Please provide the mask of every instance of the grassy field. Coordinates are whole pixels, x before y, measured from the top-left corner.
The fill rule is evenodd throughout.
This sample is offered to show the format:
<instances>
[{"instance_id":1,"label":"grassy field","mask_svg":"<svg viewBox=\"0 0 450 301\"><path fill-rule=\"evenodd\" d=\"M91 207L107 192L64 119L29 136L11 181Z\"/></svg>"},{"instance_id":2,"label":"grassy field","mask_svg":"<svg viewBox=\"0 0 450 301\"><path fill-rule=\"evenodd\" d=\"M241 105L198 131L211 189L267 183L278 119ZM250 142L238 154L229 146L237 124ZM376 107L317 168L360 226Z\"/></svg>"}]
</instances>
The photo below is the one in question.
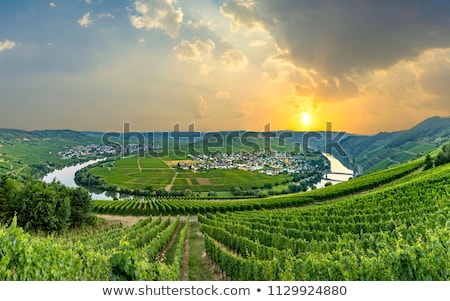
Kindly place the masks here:
<instances>
[{"instance_id":1,"label":"grassy field","mask_svg":"<svg viewBox=\"0 0 450 301\"><path fill-rule=\"evenodd\" d=\"M168 160L165 158L148 158L129 157L122 158L114 162L108 163L102 166L93 168L90 172L105 179L110 184L115 184L125 187L135 189L145 189L149 187L156 189L162 188L174 191L183 191L188 188L194 192L207 192L211 191L220 192L229 192L233 186L239 186L246 190L255 187L261 187L265 184L280 184L290 176L286 175L270 176L256 172L250 172L239 170L226 170L218 169L201 172L195 172L188 170L183 170L177 169L172 159Z\"/></svg>"},{"instance_id":2,"label":"grassy field","mask_svg":"<svg viewBox=\"0 0 450 301\"><path fill-rule=\"evenodd\" d=\"M232 187L239 186L245 189L250 189L253 187L260 187L266 184L271 184L280 183L288 178L288 175L269 176L264 174L260 174L256 172L251 172L239 170L227 170L218 169L205 172L199 172L195 173L190 171L184 171L179 173L175 181L173 188L179 190L190 189L194 191L204 192L213 191L230 191Z\"/></svg>"}]
</instances>

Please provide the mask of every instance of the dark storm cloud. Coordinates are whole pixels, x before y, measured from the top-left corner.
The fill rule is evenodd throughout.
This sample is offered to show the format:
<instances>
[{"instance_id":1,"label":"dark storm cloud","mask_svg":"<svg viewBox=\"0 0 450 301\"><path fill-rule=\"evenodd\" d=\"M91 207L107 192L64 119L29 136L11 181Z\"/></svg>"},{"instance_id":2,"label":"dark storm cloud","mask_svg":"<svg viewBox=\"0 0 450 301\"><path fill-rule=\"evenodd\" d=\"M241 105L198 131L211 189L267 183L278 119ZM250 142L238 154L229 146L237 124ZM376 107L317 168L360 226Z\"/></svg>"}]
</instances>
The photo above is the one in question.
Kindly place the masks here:
<instances>
[{"instance_id":1,"label":"dark storm cloud","mask_svg":"<svg viewBox=\"0 0 450 301\"><path fill-rule=\"evenodd\" d=\"M269 0L257 0L259 11L266 18L273 19L276 25L271 27L271 31L277 42L281 47L289 51L288 57L300 66L331 74L340 74L349 72L388 67L403 59L413 59L426 49L450 47L450 1L410 0L388 1L346 0L342 1L320 0L308 0L304 1L292 0L277 1Z\"/></svg>"}]
</instances>

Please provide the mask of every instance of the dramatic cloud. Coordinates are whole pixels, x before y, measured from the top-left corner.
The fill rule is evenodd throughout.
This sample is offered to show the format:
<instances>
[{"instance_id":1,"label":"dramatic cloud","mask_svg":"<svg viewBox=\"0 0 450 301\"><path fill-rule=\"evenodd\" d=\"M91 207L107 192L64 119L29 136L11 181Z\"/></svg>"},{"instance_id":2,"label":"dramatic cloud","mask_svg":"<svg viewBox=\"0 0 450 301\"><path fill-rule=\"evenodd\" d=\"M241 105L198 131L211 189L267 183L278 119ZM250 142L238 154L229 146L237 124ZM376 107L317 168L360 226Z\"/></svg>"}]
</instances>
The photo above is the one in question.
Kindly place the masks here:
<instances>
[{"instance_id":1,"label":"dramatic cloud","mask_svg":"<svg viewBox=\"0 0 450 301\"><path fill-rule=\"evenodd\" d=\"M90 14L89 12L85 14L82 17L82 18L77 21L79 25L86 28L87 27L92 23L92 20L90 18Z\"/></svg>"},{"instance_id":2,"label":"dramatic cloud","mask_svg":"<svg viewBox=\"0 0 450 301\"><path fill-rule=\"evenodd\" d=\"M239 70L244 69L248 62L248 61L245 55L240 51L236 49L226 51L221 58L221 62L225 69L229 71Z\"/></svg>"},{"instance_id":3,"label":"dramatic cloud","mask_svg":"<svg viewBox=\"0 0 450 301\"><path fill-rule=\"evenodd\" d=\"M378 1L360 0L332 1L326 0L306 1L287 0L283 1L259 0L261 14L271 16L277 25L271 26L271 31L280 47L288 51L287 57L300 66L335 75L361 70L369 70L388 67L403 59L412 59L418 56L426 49L450 47L450 20L449 16L450 8L450 1Z\"/></svg>"},{"instance_id":4,"label":"dramatic cloud","mask_svg":"<svg viewBox=\"0 0 450 301\"><path fill-rule=\"evenodd\" d=\"M429 106L432 108L441 110L450 114L450 86L447 81L450 77L450 48L445 49L437 49L428 51L423 54L417 62L415 74L420 78L420 85L423 89L423 93L432 99L423 104Z\"/></svg>"},{"instance_id":5,"label":"dramatic cloud","mask_svg":"<svg viewBox=\"0 0 450 301\"><path fill-rule=\"evenodd\" d=\"M298 67L293 63L285 58L280 56L271 56L264 62L263 67L264 71L263 76L266 77L275 82L280 82L300 84L305 86L309 86L311 89L317 86L315 78L317 77L317 72Z\"/></svg>"},{"instance_id":6,"label":"dramatic cloud","mask_svg":"<svg viewBox=\"0 0 450 301\"><path fill-rule=\"evenodd\" d=\"M47 0L40 9L28 1L16 1L18 5L9 5L7 1L0 1L0 10L8 15L0 20L0 28L8 29L0 39L0 89L2 96L0 114L0 127L55 128L71 127L82 130L109 130L125 120L133 122L133 127L145 130L168 130L174 121L187 126L194 119L200 130L226 130L230 129L261 130L269 121L274 129L305 130L301 118L306 111L311 119L310 129L323 129L327 121L333 122L333 129L359 133L369 133L405 129L430 116L450 114L450 0L417 0L411 1L373 0L216 0L212 1L182 0L74 1L69 7L56 0ZM109 107L108 117L100 118L95 112ZM59 111L54 117L42 118L46 113ZM22 26L25 19L29 26Z\"/></svg>"},{"instance_id":7,"label":"dramatic cloud","mask_svg":"<svg viewBox=\"0 0 450 301\"><path fill-rule=\"evenodd\" d=\"M293 89L298 97L306 99L310 99L313 95L315 101L341 101L347 98L356 96L358 92L358 88L351 76L346 75L334 76L330 76L326 74L319 73L313 70L309 69L300 68L290 61L280 56L274 56L267 59L263 65L264 71L263 76L276 83L281 83L292 87L287 92L291 93Z\"/></svg>"},{"instance_id":8,"label":"dramatic cloud","mask_svg":"<svg viewBox=\"0 0 450 301\"><path fill-rule=\"evenodd\" d=\"M427 110L440 110L444 112L450 110L450 87L447 83L450 76L450 48L446 49L434 49L425 52L413 61L402 61L384 70L377 70L356 80L362 95L367 99L381 99L386 102L391 103L391 107L399 107L420 108L420 111ZM377 111L383 108L373 108Z\"/></svg>"},{"instance_id":9,"label":"dramatic cloud","mask_svg":"<svg viewBox=\"0 0 450 301\"><path fill-rule=\"evenodd\" d=\"M16 45L17 44L13 41L7 40L3 41L0 41L0 52L5 51L3 50L8 50L13 49Z\"/></svg>"},{"instance_id":10,"label":"dramatic cloud","mask_svg":"<svg viewBox=\"0 0 450 301\"><path fill-rule=\"evenodd\" d=\"M232 1L226 1L220 6L220 10L223 15L231 19L231 24L232 30L237 30L240 26L244 26L250 29L254 29L265 30L266 26L266 23L256 10L256 6L254 1L248 0L236 0Z\"/></svg>"},{"instance_id":11,"label":"dramatic cloud","mask_svg":"<svg viewBox=\"0 0 450 301\"><path fill-rule=\"evenodd\" d=\"M133 26L138 29L160 29L165 31L170 37L175 38L178 34L182 20L183 22L183 13L181 8L175 8L173 4L176 1L170 0L143 0L141 1L135 1L134 8L137 14L130 16L130 20Z\"/></svg>"},{"instance_id":12,"label":"dramatic cloud","mask_svg":"<svg viewBox=\"0 0 450 301\"><path fill-rule=\"evenodd\" d=\"M206 56L211 56L212 51L215 47L215 43L209 39L205 41L197 40L192 43L188 41L183 40L177 45L173 48L173 50L179 59L183 61L189 61L187 60L196 61L200 61Z\"/></svg>"}]
</instances>

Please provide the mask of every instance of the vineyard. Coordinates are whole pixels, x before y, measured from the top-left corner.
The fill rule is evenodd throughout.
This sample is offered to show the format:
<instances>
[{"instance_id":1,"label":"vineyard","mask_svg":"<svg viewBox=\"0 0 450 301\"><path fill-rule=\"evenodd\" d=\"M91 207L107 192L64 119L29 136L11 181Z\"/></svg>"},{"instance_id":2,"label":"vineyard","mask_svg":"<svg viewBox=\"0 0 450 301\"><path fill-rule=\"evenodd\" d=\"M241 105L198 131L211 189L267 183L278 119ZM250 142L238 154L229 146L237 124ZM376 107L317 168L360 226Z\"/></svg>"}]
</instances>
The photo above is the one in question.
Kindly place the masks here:
<instances>
[{"instance_id":1,"label":"vineyard","mask_svg":"<svg viewBox=\"0 0 450 301\"><path fill-rule=\"evenodd\" d=\"M130 227L115 227L95 233L86 234L68 238L37 238L25 233L13 223L10 227L0 229L0 252L2 256L0 262L0 279L5 280L130 280L180 280L182 275L182 261L185 243L189 225L189 216L185 221L181 221L180 216L163 218L160 216L156 218L147 217ZM172 237L177 237L172 258L165 257L164 252Z\"/></svg>"},{"instance_id":2,"label":"vineyard","mask_svg":"<svg viewBox=\"0 0 450 301\"><path fill-rule=\"evenodd\" d=\"M315 202L343 196L353 193L360 192L377 187L403 177L409 174L423 165L423 159L419 159L408 163L377 172L336 185L303 193L292 194L283 196L269 197L261 199L241 199L240 197L216 200L197 200L194 198L179 198L175 197L119 200L113 201L94 201L93 204L95 212L106 214L133 215L185 214L194 214L210 212L221 212L236 211L258 209L271 209L310 204Z\"/></svg>"},{"instance_id":3,"label":"vineyard","mask_svg":"<svg viewBox=\"0 0 450 301\"><path fill-rule=\"evenodd\" d=\"M408 280L448 280L450 276L450 167L446 166L420 175L409 181L403 182L362 195L348 197L342 200L322 205L267 211L254 211L219 214L200 215L201 228L206 236L206 248L212 258L232 280Z\"/></svg>"},{"instance_id":4,"label":"vineyard","mask_svg":"<svg viewBox=\"0 0 450 301\"><path fill-rule=\"evenodd\" d=\"M423 160L417 160L332 186L297 194L257 199L204 200L171 198L151 199L137 199L93 202L93 211L99 214L130 215L143 217L132 226L110 225L94 230L88 230L55 236L26 233L14 223L0 227L0 280L183 280L189 266L185 258L193 252L206 252L212 265L219 267L223 277L232 280L450 280L450 164L422 171ZM192 229L200 227L203 247L189 250Z\"/></svg>"}]
</instances>

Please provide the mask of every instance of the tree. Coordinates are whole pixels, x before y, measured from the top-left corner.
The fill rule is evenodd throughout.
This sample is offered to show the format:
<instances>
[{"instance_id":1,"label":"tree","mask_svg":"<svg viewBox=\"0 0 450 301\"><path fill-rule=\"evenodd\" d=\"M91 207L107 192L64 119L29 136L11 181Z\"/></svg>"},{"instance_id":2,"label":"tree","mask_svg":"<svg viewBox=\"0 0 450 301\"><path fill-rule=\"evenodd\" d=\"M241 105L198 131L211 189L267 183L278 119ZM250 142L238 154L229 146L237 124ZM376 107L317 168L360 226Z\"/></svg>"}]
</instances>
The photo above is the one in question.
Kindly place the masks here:
<instances>
[{"instance_id":1,"label":"tree","mask_svg":"<svg viewBox=\"0 0 450 301\"><path fill-rule=\"evenodd\" d=\"M304 184L289 183L288 188L290 193L295 193L303 191L305 191L306 188L307 190L307 186Z\"/></svg>"},{"instance_id":2,"label":"tree","mask_svg":"<svg viewBox=\"0 0 450 301\"><path fill-rule=\"evenodd\" d=\"M450 142L442 147L442 151L438 154L435 160L435 166L437 166L445 164L450 162Z\"/></svg>"},{"instance_id":3,"label":"tree","mask_svg":"<svg viewBox=\"0 0 450 301\"><path fill-rule=\"evenodd\" d=\"M50 232L57 232L68 229L70 223L70 212L71 214L70 199L66 190L61 189L61 185L57 183L47 184L40 181L31 181L26 183L23 189L18 193L13 202L13 207L17 215L17 222L19 226L23 227L27 230Z\"/></svg>"},{"instance_id":4,"label":"tree","mask_svg":"<svg viewBox=\"0 0 450 301\"><path fill-rule=\"evenodd\" d=\"M258 197L261 198L267 197L269 195L264 191L259 191L257 194Z\"/></svg>"},{"instance_id":5,"label":"tree","mask_svg":"<svg viewBox=\"0 0 450 301\"><path fill-rule=\"evenodd\" d=\"M241 187L235 186L231 188L231 192L234 196L238 196L242 195L243 192Z\"/></svg>"},{"instance_id":6,"label":"tree","mask_svg":"<svg viewBox=\"0 0 450 301\"><path fill-rule=\"evenodd\" d=\"M81 188L78 188L70 190L70 202L71 208L70 217L71 227L76 227L88 223L91 216L90 212L92 207L91 198L87 190Z\"/></svg>"},{"instance_id":7,"label":"tree","mask_svg":"<svg viewBox=\"0 0 450 301\"><path fill-rule=\"evenodd\" d=\"M273 184L269 183L265 183L263 186L264 189L272 189L273 188Z\"/></svg>"},{"instance_id":8,"label":"tree","mask_svg":"<svg viewBox=\"0 0 450 301\"><path fill-rule=\"evenodd\" d=\"M157 197L158 196L164 196L168 195L168 193L164 188L160 188L158 189L157 189L155 193Z\"/></svg>"},{"instance_id":9,"label":"tree","mask_svg":"<svg viewBox=\"0 0 450 301\"><path fill-rule=\"evenodd\" d=\"M433 160L432 160L430 155L428 153L425 159L424 166L425 171L426 170L432 168L434 164Z\"/></svg>"},{"instance_id":10,"label":"tree","mask_svg":"<svg viewBox=\"0 0 450 301\"><path fill-rule=\"evenodd\" d=\"M187 197L192 196L192 190L188 189L185 189L183 193L184 196Z\"/></svg>"},{"instance_id":11,"label":"tree","mask_svg":"<svg viewBox=\"0 0 450 301\"><path fill-rule=\"evenodd\" d=\"M0 223L9 223L14 215L13 205L12 202L19 191L21 185L16 181L7 177L8 176L4 175L0 177Z\"/></svg>"}]
</instances>

